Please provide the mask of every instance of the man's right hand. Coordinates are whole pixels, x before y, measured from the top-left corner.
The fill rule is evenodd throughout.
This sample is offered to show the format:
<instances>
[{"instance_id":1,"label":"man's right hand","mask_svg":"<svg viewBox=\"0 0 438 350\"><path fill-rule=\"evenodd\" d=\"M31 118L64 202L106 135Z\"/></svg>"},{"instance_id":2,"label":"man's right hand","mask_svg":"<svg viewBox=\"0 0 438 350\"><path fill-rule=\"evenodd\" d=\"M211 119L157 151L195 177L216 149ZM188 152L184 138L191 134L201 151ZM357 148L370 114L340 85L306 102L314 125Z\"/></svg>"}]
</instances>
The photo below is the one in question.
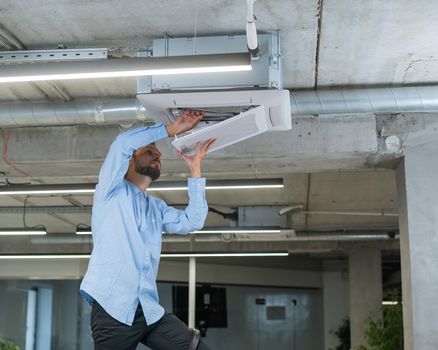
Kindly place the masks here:
<instances>
[{"instance_id":1,"label":"man's right hand","mask_svg":"<svg viewBox=\"0 0 438 350\"><path fill-rule=\"evenodd\" d=\"M203 118L204 114L203 112L199 111L186 110L179 116L176 119L172 124L166 124L166 128L169 136L175 136L182 133L190 130L194 128L199 122Z\"/></svg>"}]
</instances>

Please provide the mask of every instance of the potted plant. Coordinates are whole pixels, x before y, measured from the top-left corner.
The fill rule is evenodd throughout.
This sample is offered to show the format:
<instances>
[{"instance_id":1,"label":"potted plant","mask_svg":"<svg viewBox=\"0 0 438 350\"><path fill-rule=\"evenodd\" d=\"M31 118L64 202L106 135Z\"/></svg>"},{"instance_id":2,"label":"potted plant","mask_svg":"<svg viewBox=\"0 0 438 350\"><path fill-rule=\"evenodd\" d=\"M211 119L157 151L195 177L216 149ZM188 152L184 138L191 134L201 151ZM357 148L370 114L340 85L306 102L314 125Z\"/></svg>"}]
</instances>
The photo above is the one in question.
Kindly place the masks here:
<instances>
[{"instance_id":1,"label":"potted plant","mask_svg":"<svg viewBox=\"0 0 438 350\"><path fill-rule=\"evenodd\" d=\"M7 340L0 335L0 350L20 350L20 348L16 344L12 342Z\"/></svg>"},{"instance_id":2,"label":"potted plant","mask_svg":"<svg viewBox=\"0 0 438 350\"><path fill-rule=\"evenodd\" d=\"M350 332L350 322L348 318L345 318L340 325L337 330L332 330L331 333L335 335L339 340L340 344L334 349L330 349L333 350L350 350L351 345Z\"/></svg>"},{"instance_id":3,"label":"potted plant","mask_svg":"<svg viewBox=\"0 0 438 350\"><path fill-rule=\"evenodd\" d=\"M370 316L367 322L367 329L365 333L365 337L369 347L361 346L356 350L403 350L404 346L403 335L403 316L401 298L394 294L390 294L390 300L397 303L393 305L383 305L382 308L383 319L375 319Z\"/></svg>"}]
</instances>

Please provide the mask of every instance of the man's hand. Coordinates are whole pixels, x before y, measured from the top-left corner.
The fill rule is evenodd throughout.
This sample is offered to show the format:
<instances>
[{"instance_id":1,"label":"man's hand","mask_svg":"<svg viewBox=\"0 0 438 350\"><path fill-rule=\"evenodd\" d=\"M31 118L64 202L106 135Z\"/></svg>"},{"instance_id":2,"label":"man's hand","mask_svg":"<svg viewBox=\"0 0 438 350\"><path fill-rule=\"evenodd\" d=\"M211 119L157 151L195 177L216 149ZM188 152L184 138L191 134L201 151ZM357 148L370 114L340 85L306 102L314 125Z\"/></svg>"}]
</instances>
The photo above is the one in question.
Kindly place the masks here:
<instances>
[{"instance_id":1,"label":"man's hand","mask_svg":"<svg viewBox=\"0 0 438 350\"><path fill-rule=\"evenodd\" d=\"M186 110L179 116L176 119L172 124L167 124L166 126L169 136L175 136L182 133L190 130L194 128L199 122L203 118L204 114L203 112L199 111Z\"/></svg>"},{"instance_id":2,"label":"man's hand","mask_svg":"<svg viewBox=\"0 0 438 350\"><path fill-rule=\"evenodd\" d=\"M193 156L188 156L182 153L183 152L178 152L178 156L185 161L187 165L191 172L191 178L201 178L201 164L208 150L216 140L214 139L210 139L202 143L198 143L196 147L196 152Z\"/></svg>"}]
</instances>

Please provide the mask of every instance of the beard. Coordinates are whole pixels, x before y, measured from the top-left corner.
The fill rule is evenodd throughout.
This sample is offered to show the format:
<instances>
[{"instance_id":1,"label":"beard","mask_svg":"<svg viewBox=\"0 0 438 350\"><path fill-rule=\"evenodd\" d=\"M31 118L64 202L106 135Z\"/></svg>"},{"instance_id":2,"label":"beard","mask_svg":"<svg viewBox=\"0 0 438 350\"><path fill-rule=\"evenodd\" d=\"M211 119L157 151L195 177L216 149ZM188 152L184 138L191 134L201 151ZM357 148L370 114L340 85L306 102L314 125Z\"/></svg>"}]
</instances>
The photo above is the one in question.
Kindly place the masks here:
<instances>
[{"instance_id":1,"label":"beard","mask_svg":"<svg viewBox=\"0 0 438 350\"><path fill-rule=\"evenodd\" d=\"M157 180L160 176L160 169L155 167L147 166L136 165L135 168L135 170L138 174L150 177L152 181L153 181Z\"/></svg>"}]
</instances>

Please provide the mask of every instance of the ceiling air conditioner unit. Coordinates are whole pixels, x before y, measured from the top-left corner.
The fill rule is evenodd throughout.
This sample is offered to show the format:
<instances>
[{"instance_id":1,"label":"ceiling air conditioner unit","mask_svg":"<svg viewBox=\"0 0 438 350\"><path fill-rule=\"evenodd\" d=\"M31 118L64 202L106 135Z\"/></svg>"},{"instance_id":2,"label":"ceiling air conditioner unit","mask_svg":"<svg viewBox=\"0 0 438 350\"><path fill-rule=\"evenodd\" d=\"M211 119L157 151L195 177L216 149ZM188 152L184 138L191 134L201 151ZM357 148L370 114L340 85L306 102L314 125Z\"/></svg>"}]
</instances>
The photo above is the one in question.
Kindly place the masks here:
<instances>
[{"instance_id":1,"label":"ceiling air conditioner unit","mask_svg":"<svg viewBox=\"0 0 438 350\"><path fill-rule=\"evenodd\" d=\"M204 117L197 127L187 134L175 139L172 143L176 148L186 153L192 152L197 142L215 138L215 144L210 148L209 153L268 131L288 130L292 127L289 90L281 90L281 68L279 54L278 33L258 35L261 54L259 59L252 61L252 71L227 73L142 77L138 78L138 98L145 107L148 114L158 122L171 123L183 110L190 109L204 111ZM193 45L196 45L196 54L211 54L243 52L248 49L245 35L231 36L192 38L167 38L153 41L153 57L188 55L193 54Z\"/></svg>"},{"instance_id":2,"label":"ceiling air conditioner unit","mask_svg":"<svg viewBox=\"0 0 438 350\"><path fill-rule=\"evenodd\" d=\"M211 147L210 152L230 145L268 131L290 130L291 126L290 95L288 90L247 90L239 91L192 92L145 94L138 95L138 97L147 110L148 114L158 121L163 122L173 122L178 115L184 110L189 109L204 111L204 117L197 127L188 134L176 139L172 143L176 148L184 152L190 152L195 146L197 141L204 141L210 138L216 138L216 143Z\"/></svg>"}]
</instances>

